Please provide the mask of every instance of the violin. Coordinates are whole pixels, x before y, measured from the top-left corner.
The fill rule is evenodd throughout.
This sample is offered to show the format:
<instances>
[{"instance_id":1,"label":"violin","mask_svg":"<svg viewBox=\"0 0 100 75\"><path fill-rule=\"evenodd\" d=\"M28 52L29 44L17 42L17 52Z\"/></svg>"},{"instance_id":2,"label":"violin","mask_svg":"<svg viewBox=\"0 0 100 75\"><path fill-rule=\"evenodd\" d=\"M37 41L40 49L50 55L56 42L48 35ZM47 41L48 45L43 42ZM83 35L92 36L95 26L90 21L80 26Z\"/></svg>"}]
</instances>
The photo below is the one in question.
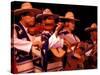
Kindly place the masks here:
<instances>
[{"instance_id":1,"label":"violin","mask_svg":"<svg viewBox=\"0 0 100 75\"><path fill-rule=\"evenodd\" d=\"M34 27L30 27L28 28L28 32L30 35L34 35L42 32L43 31L49 31L53 29L55 27L53 26L48 26L42 25L38 25Z\"/></svg>"},{"instance_id":2,"label":"violin","mask_svg":"<svg viewBox=\"0 0 100 75\"><path fill-rule=\"evenodd\" d=\"M28 29L28 33L31 35L37 34L44 30L44 26L37 26L33 27L29 27Z\"/></svg>"}]
</instances>

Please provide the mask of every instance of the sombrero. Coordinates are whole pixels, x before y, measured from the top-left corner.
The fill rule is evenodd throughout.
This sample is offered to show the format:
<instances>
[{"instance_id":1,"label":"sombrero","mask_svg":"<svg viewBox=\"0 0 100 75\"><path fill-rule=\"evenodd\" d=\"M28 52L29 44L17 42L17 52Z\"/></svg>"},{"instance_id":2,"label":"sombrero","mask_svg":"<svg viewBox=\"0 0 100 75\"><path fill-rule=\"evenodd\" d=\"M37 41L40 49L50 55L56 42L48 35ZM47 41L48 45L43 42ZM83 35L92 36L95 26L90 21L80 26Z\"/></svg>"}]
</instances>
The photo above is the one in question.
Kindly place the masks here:
<instances>
[{"instance_id":1,"label":"sombrero","mask_svg":"<svg viewBox=\"0 0 100 75\"><path fill-rule=\"evenodd\" d=\"M25 2L27 3L24 3L22 4L20 9L18 9L14 10L14 15L16 15L14 16L19 15L25 12L30 12L34 15L36 15L42 13L42 11L36 8L33 8L31 4L32 3Z\"/></svg>"},{"instance_id":2,"label":"sombrero","mask_svg":"<svg viewBox=\"0 0 100 75\"><path fill-rule=\"evenodd\" d=\"M89 32L92 31L96 31L97 30L97 26L96 23L92 23L90 27L85 28L85 31Z\"/></svg>"},{"instance_id":3,"label":"sombrero","mask_svg":"<svg viewBox=\"0 0 100 75\"><path fill-rule=\"evenodd\" d=\"M69 11L64 15L66 16L59 16L60 19L65 20L69 20L76 21L80 21L80 20L75 18L74 13L70 11Z\"/></svg>"},{"instance_id":4,"label":"sombrero","mask_svg":"<svg viewBox=\"0 0 100 75\"><path fill-rule=\"evenodd\" d=\"M38 19L44 19L46 17L53 17L55 19L59 18L58 17L58 15L51 13L53 12L49 9L48 8L44 9L42 14L39 14L35 17Z\"/></svg>"}]
</instances>

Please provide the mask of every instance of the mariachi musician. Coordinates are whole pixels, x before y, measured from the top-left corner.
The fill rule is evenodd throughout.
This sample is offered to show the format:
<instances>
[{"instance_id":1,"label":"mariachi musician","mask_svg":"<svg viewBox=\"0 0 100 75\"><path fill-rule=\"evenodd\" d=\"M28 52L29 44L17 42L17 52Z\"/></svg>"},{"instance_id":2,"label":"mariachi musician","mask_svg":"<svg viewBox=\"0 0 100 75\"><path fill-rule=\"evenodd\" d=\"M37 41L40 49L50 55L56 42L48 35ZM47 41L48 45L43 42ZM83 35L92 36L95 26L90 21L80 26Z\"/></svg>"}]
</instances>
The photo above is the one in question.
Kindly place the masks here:
<instances>
[{"instance_id":1,"label":"mariachi musician","mask_svg":"<svg viewBox=\"0 0 100 75\"><path fill-rule=\"evenodd\" d=\"M97 24L96 23L92 23L90 27L85 28L85 31L89 33L90 35L90 40L86 41L85 47L86 45L85 49L85 53L86 59L84 64L86 69L92 69L97 68Z\"/></svg>"},{"instance_id":2,"label":"mariachi musician","mask_svg":"<svg viewBox=\"0 0 100 75\"><path fill-rule=\"evenodd\" d=\"M11 57L12 55L11 59L12 59L11 63L12 69L11 67L12 73L26 73L30 72L33 73L34 71L34 66L33 62L32 58L33 60L33 56L36 52L37 55L37 51L35 50L33 45L35 44L32 42L32 39L30 35L27 30L29 30L27 29L31 26L34 26L35 24L35 17L36 15L41 13L41 10L37 9L32 7L31 3L25 2L27 3L22 3L21 8L19 9L14 10L14 16L18 17L19 16L20 18L18 22L16 22L16 18L14 19L16 23L13 25L13 29L11 30L13 30L12 39L11 44L12 42L12 48L11 53L12 53ZM39 52L38 53L39 55Z\"/></svg>"},{"instance_id":3,"label":"mariachi musician","mask_svg":"<svg viewBox=\"0 0 100 75\"><path fill-rule=\"evenodd\" d=\"M59 17L64 20L65 20L64 27L62 31L62 32L66 34L63 35L64 43L65 44L67 48L66 52L67 51L66 56L65 60L66 58L66 63L65 70L71 70L82 69L83 67L83 62L81 62L82 56L81 57L80 43L80 38L79 40L78 36L76 36L73 32L75 29L75 22L78 22L80 20L76 19L75 20L74 13L72 11L68 11L65 15L65 17Z\"/></svg>"},{"instance_id":4,"label":"mariachi musician","mask_svg":"<svg viewBox=\"0 0 100 75\"><path fill-rule=\"evenodd\" d=\"M53 33L56 25L55 22L58 17L58 15L51 13L53 12L49 9L47 8L45 9L44 9L42 14L38 14L36 17L38 22L37 27L36 29L35 27L35 30L40 31L41 35L41 40L42 38L43 44L41 50L42 57L40 58L42 58L41 61L43 71L49 71L48 68L48 61L49 61L51 56L52 56L49 50L49 38ZM34 34L34 28L30 28L30 33L33 34Z\"/></svg>"}]
</instances>

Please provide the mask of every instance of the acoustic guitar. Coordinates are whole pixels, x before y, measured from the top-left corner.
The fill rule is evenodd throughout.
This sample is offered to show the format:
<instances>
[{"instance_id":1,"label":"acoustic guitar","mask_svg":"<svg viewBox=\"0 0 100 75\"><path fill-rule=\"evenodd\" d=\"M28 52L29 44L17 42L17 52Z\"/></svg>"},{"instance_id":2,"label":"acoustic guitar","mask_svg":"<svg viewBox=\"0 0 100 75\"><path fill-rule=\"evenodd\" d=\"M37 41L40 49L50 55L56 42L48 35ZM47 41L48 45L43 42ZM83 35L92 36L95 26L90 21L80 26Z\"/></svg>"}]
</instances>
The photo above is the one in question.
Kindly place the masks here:
<instances>
[{"instance_id":1,"label":"acoustic guitar","mask_svg":"<svg viewBox=\"0 0 100 75\"><path fill-rule=\"evenodd\" d=\"M54 56L55 56L59 58L63 57L65 53L65 51L61 48L52 48L50 49Z\"/></svg>"},{"instance_id":2,"label":"acoustic guitar","mask_svg":"<svg viewBox=\"0 0 100 75\"><path fill-rule=\"evenodd\" d=\"M83 62L84 64L84 60L85 62L84 54L80 48L78 44L78 43L71 45L67 42L69 41L65 41L65 43L67 47L67 64L65 68L65 70L70 70L83 69L84 67Z\"/></svg>"}]
</instances>

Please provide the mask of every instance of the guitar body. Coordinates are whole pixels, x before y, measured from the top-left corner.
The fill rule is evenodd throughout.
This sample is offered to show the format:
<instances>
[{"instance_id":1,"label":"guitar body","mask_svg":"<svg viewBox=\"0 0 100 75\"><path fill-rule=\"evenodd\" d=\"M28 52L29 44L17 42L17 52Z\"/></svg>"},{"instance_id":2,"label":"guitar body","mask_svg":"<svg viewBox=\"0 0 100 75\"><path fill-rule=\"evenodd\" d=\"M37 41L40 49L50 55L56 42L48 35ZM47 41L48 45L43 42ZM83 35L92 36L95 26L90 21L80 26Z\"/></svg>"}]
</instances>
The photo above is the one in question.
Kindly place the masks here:
<instances>
[{"instance_id":1,"label":"guitar body","mask_svg":"<svg viewBox=\"0 0 100 75\"><path fill-rule=\"evenodd\" d=\"M72 70L83 69L84 68L83 64L85 59L83 54L80 48L78 48L74 51L74 55L73 52L67 53L66 57L67 55L67 63L65 69L66 70ZM63 49L60 49L52 48L51 51L55 57L56 56L58 58L62 58L64 56L65 52Z\"/></svg>"},{"instance_id":2,"label":"guitar body","mask_svg":"<svg viewBox=\"0 0 100 75\"><path fill-rule=\"evenodd\" d=\"M56 49L58 48L52 48L50 49L53 54L55 57L60 58L64 56L65 52L62 48Z\"/></svg>"},{"instance_id":3,"label":"guitar body","mask_svg":"<svg viewBox=\"0 0 100 75\"><path fill-rule=\"evenodd\" d=\"M72 70L83 69L84 68L83 64L85 59L83 54L80 48L76 48L74 52L67 53L67 63L65 69L66 70Z\"/></svg>"},{"instance_id":4,"label":"guitar body","mask_svg":"<svg viewBox=\"0 0 100 75\"><path fill-rule=\"evenodd\" d=\"M87 51L92 50L92 51L89 56L85 56L85 63L84 64L86 69L93 69L97 68L97 47L98 46L95 45L91 46L91 47L87 49Z\"/></svg>"}]
</instances>

